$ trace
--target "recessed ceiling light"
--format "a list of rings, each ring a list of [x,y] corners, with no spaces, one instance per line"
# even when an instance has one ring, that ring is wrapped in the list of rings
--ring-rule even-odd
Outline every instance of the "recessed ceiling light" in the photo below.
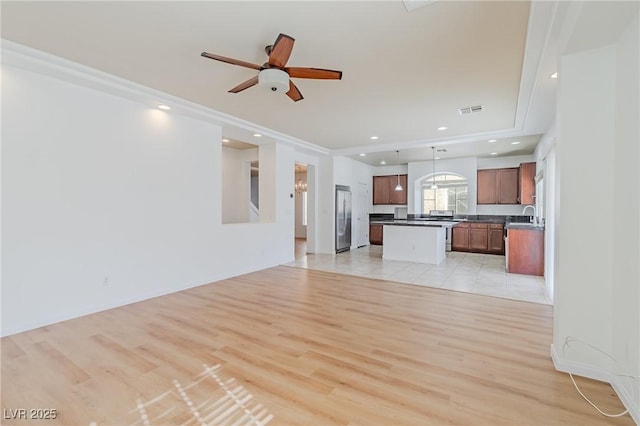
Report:
[[[262,135],[258,133],[254,133],[253,136],[256,137],[262,137]]]
[[[440,126],[442,127],[438,127],[437,130],[443,131],[441,130],[446,130],[449,128],[445,126]]]
[[[376,140],[380,138],[377,136],[371,136],[370,139],[372,140]]]
[[[490,155],[498,155],[498,152],[491,152]]]
[[[439,160],[441,158],[439,157],[434,157],[435,160]]]
[[[520,143],[520,141],[514,141],[510,143],[513,145],[521,144]]]
[[[222,142],[227,143],[231,142],[230,141],[229,139],[224,138],[223,137]]]
[[[381,166],[382,165],[385,165],[387,163],[385,162],[387,161],[384,160],[380,161]]]
[[[552,73],[549,77],[553,79],[557,79],[558,78],[558,74],[559,73],[556,72]]]
[[[169,106],[162,104],[158,105],[157,104],[157,108],[158,108],[162,110],[170,110],[171,108]]]
[[[366,153],[361,153],[358,155],[362,157],[366,156]]]
[[[493,143],[497,141],[494,139],[492,139],[487,141],[490,143]]]

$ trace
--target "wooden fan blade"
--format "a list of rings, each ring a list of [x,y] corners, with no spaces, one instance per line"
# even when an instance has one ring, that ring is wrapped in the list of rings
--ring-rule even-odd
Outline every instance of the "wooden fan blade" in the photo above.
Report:
[[[340,71],[331,70],[314,68],[296,67],[291,67],[289,68],[285,68],[285,70],[289,75],[291,77],[296,78],[319,79],[336,79],[340,80],[342,76],[342,72]]]
[[[279,68],[283,68],[286,64],[291,54],[295,39],[287,35],[283,34],[279,34],[275,42],[269,55],[268,64],[273,67]]]
[[[257,70],[261,70],[261,66],[232,58],[226,57],[205,52],[201,52],[201,56],[211,59],[231,64],[249,68]]]
[[[257,84],[258,84],[258,76],[256,76],[248,80],[229,90],[228,92],[233,93],[237,93],[253,86]]]
[[[301,93],[295,84],[290,80],[289,81],[289,90],[286,94],[295,102],[296,102],[303,99],[303,97]]]

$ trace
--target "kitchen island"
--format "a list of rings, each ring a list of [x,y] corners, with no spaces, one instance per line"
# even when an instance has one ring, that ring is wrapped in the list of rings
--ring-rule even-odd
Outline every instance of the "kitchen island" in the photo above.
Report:
[[[436,221],[404,220],[398,220],[391,222],[380,222],[383,226],[383,237],[384,241],[383,250],[383,259],[388,260],[394,260],[407,261],[431,264],[440,264],[446,257],[445,242],[446,236],[446,227],[452,227],[456,222]]]

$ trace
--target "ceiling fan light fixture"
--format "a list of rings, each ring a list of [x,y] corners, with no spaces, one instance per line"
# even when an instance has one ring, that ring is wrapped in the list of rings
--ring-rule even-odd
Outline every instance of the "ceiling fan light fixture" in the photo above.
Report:
[[[289,91],[289,75],[284,71],[279,69],[273,68],[268,68],[260,71],[258,75],[258,84],[274,92],[285,92]]]

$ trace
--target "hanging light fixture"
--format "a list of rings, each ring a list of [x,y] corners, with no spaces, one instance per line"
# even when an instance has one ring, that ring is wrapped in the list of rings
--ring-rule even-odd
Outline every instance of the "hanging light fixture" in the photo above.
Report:
[[[403,191],[403,187],[401,185],[399,175],[399,169],[398,171],[397,180],[397,184],[395,188],[395,191]],[[398,159],[398,164],[399,162],[399,150],[396,150],[397,155]]]
[[[435,164],[435,148],[436,147],[432,146],[433,158],[433,184],[431,185],[431,189],[438,189],[438,187],[436,183]]]
[[[298,180],[294,186],[296,192],[300,193],[308,191],[307,190],[307,183],[302,180],[303,179],[298,179]]]

